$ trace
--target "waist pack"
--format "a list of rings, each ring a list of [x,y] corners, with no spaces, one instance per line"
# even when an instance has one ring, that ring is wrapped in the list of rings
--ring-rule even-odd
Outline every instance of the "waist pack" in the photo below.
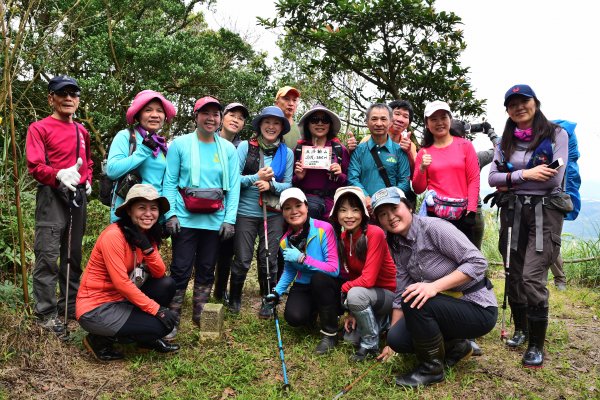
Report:
[[[458,220],[462,217],[466,210],[467,206],[467,199],[444,197],[446,196],[439,196],[436,194],[433,198],[434,203],[433,207],[433,211],[436,216],[443,219],[450,220]]]
[[[213,213],[224,209],[223,201],[224,197],[224,191],[219,188],[195,188],[188,187],[179,189],[179,191],[184,201],[184,204],[187,210],[192,213],[201,213],[205,214],[209,213]]]
[[[280,201],[280,194],[275,194],[269,191],[259,193],[259,205],[262,209],[264,203],[268,211],[275,212],[281,212],[281,208],[279,203]]]

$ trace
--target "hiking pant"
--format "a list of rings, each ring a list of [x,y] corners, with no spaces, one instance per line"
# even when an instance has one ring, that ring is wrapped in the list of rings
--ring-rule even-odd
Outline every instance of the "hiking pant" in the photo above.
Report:
[[[413,353],[413,338],[422,341],[441,333],[445,340],[474,338],[483,336],[493,329],[497,320],[498,308],[491,306],[486,308],[474,303],[442,294],[438,294],[434,297],[428,299],[421,309],[411,308],[409,304],[402,302],[401,304],[404,316],[389,329],[387,336],[387,345],[397,352],[402,353]]]
[[[472,228],[473,239],[473,243],[480,251],[482,244],[484,235],[485,227],[485,219],[482,212],[482,207],[478,206],[475,220],[475,224]]]
[[[172,262],[170,268],[170,275],[175,281],[177,290],[187,288],[192,272],[194,270],[194,283],[201,285],[212,285],[214,281],[214,276],[215,264],[217,259],[219,246],[219,232],[212,230],[189,228],[182,227],[180,232],[176,235],[172,237]]]
[[[290,288],[284,314],[284,318],[289,325],[294,327],[305,326],[310,326],[316,318],[319,308],[335,306],[339,316],[342,312],[340,301],[341,286],[343,282],[341,279],[332,277],[323,273],[317,272],[312,276],[310,284],[304,284],[294,283]]]
[[[279,242],[283,234],[283,217],[279,214],[267,217],[267,221],[269,253],[269,271],[267,272],[266,265],[267,251],[265,247],[264,226],[262,217],[252,217],[242,216],[238,214],[236,221],[236,230],[234,238],[234,250],[235,256],[231,270],[232,275],[241,276],[246,276],[250,268],[252,259],[254,254],[254,247],[257,236],[259,237],[257,256],[257,267],[259,276],[266,276],[267,273],[276,274],[277,270],[277,258],[279,247]]]
[[[563,266],[564,264],[561,254],[560,256],[560,253],[555,262],[550,265],[550,268],[554,277],[554,281],[556,285],[561,284],[565,284],[567,283],[565,273],[564,275],[564,270]]]
[[[536,251],[536,232],[535,205],[523,204],[521,210],[521,217],[518,236],[517,251],[511,249],[509,271],[508,298],[510,303],[539,308],[548,308],[549,293],[547,287],[548,269],[556,260],[560,253],[561,245],[561,235],[564,215],[561,211],[542,205],[543,223],[543,248],[541,252]],[[507,243],[508,225],[513,223],[507,221],[507,207],[502,207],[500,212],[501,220],[499,250],[505,261]],[[515,228],[511,234],[515,236]]]
[[[39,185],[37,189],[35,217],[35,233],[34,246],[35,262],[32,275],[33,281],[33,294],[35,298],[35,314],[41,318],[52,316],[64,312],[67,274],[67,262],[69,262],[69,286],[68,315],[75,315],[75,302],[82,272],[81,266],[82,254],[82,241],[86,224],[86,212],[87,202],[84,188],[76,188],[80,192],[82,204],[77,208],[70,208],[58,190],[46,185]],[[70,253],[70,258],[67,257],[69,228],[71,232]],[[59,288],[59,297],[57,302],[56,291],[57,280]],[[68,225],[72,216],[72,225]]]

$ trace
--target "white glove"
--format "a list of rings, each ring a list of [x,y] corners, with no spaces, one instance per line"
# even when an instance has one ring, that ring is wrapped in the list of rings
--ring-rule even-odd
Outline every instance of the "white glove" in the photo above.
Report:
[[[56,176],[58,180],[64,184],[68,189],[72,191],[76,191],[76,187],[79,183],[81,176],[78,171],[81,166],[83,162],[81,158],[78,158],[76,164],[68,168],[59,170]]]
[[[90,183],[88,182],[90,181],[86,181],[86,196],[90,196],[92,192],[92,187]]]

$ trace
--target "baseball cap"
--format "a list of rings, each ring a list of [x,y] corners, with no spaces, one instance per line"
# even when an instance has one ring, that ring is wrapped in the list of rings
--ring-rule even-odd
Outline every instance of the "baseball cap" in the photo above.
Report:
[[[275,98],[276,100],[280,97],[287,95],[289,92],[293,92],[297,97],[300,97],[301,95],[298,89],[295,88],[291,86],[285,86],[281,88],[280,88],[277,93]]]
[[[447,102],[436,100],[431,102],[430,102],[426,105],[424,113],[424,117],[426,118],[430,117],[433,113],[439,110],[443,110],[447,111],[450,115],[450,119],[452,116],[451,110]]]
[[[73,78],[66,75],[59,75],[50,79],[48,86],[48,92],[55,92],[67,86],[72,86],[76,87],[79,92],[81,90],[76,80]]]
[[[506,92],[505,97],[504,106],[506,107],[509,100],[511,96],[518,95],[523,96],[529,98],[537,98],[535,93],[532,88],[528,85],[522,84],[518,84],[513,86]]]
[[[236,108],[241,109],[245,119],[249,117],[249,111],[243,104],[234,102],[235,103],[231,103],[224,107],[223,114],[228,114],[226,113]]]
[[[285,190],[281,193],[280,198],[280,207],[283,207],[284,204],[287,200],[292,199],[296,199],[302,202],[303,202],[307,203],[307,199],[304,193],[299,188],[293,187]]]
[[[379,190],[371,196],[371,201],[372,207],[374,211],[380,206],[386,204],[399,204],[404,198],[406,201],[406,196],[402,190],[396,187],[390,187],[388,188],[384,188]]]
[[[214,104],[218,106],[221,111],[223,111],[223,108],[219,101],[213,97],[209,96],[205,96],[197,100],[194,107],[193,112],[195,113],[207,105],[212,104]]]
[[[366,198],[362,189],[356,186],[348,186],[344,187],[341,187],[337,189],[334,195],[334,203],[330,212],[330,217],[332,217],[335,209],[336,209],[336,205],[340,197],[345,194],[349,193],[353,194],[358,197],[361,202],[363,206],[364,213],[368,216],[369,214],[368,210],[366,206]]]
[[[157,200],[159,205],[160,214],[162,215],[170,210],[170,205],[166,197],[160,196],[158,192],[153,185],[147,184],[137,184],[132,186],[128,193],[127,193],[125,201],[115,210],[115,215],[118,217],[123,217],[126,213],[126,211],[133,201],[141,199],[150,201]]]

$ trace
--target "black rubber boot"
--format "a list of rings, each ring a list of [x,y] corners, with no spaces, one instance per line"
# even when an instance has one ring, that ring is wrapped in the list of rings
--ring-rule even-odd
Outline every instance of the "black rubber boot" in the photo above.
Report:
[[[227,305],[228,301],[227,290],[227,282],[229,278],[229,270],[218,266],[215,272],[214,290],[213,294],[216,300],[223,303],[223,304]]]
[[[167,353],[179,351],[180,345],[161,340],[160,338],[156,340],[151,342],[139,342],[138,347],[145,349],[150,349],[162,353]]]
[[[338,341],[337,335],[338,325],[338,317],[337,313],[338,309],[337,305],[328,305],[319,307],[319,317],[322,336],[321,340],[315,349],[315,354],[322,355],[328,352],[334,348]]]
[[[511,348],[515,348],[519,347],[523,345],[527,342],[528,337],[527,318],[527,309],[525,305],[519,304],[510,304],[512,314],[515,327],[515,331],[512,337],[506,341],[506,345]]]
[[[419,363],[416,369],[410,373],[396,377],[396,385],[410,387],[426,386],[435,383],[440,382],[444,380],[444,364],[445,354],[444,343],[442,335],[438,333],[436,336],[427,340],[419,340],[413,339],[415,354]]]
[[[83,343],[87,350],[97,359],[101,361],[111,361],[123,359],[124,357],[123,353],[117,351],[113,349],[113,339],[102,336],[92,334],[88,334],[83,340]]]
[[[230,287],[229,302],[228,307],[229,311],[235,314],[239,314],[241,307],[241,300],[243,287],[245,280],[245,276],[232,275],[231,278]]]
[[[529,342],[528,347],[523,356],[522,363],[525,368],[543,368],[544,356],[544,345],[548,324],[548,308],[539,308],[528,310]]]
[[[466,339],[455,339],[444,342],[445,352],[445,362],[446,366],[451,367],[455,365],[461,361],[465,361],[471,356],[473,352],[473,348],[470,340]]]

